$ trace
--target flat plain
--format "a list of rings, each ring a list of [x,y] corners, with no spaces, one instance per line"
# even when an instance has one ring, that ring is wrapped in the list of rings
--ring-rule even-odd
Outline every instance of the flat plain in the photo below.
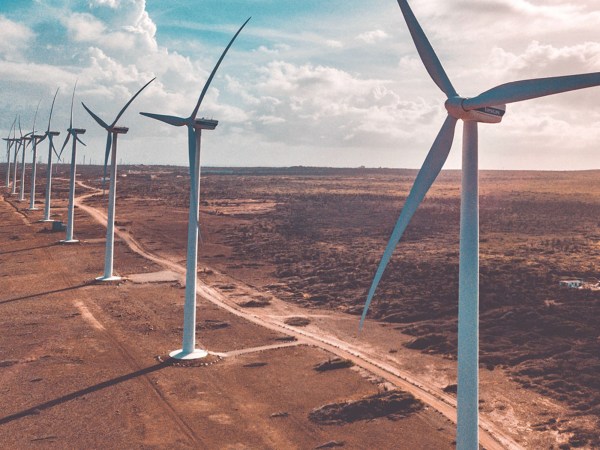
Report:
[[[107,285],[90,282],[102,272],[105,230],[99,221],[108,201],[101,191],[100,166],[80,166],[75,234],[82,242],[69,246],[55,244],[62,236],[37,221],[42,215],[7,195],[1,205],[0,252],[2,271],[0,371],[1,399],[0,438],[12,447],[217,448],[452,448],[454,426],[444,404],[452,409],[455,384],[460,172],[444,171],[417,212],[380,285],[365,330],[358,334],[358,318],[373,274],[416,172],[411,170],[290,168],[284,169],[205,169],[202,177],[198,328],[198,342],[213,352],[207,365],[177,365],[165,356],[180,344],[183,295],[181,272],[185,259],[189,180],[186,169],[174,167],[121,166],[118,182],[115,269],[125,280]],[[595,289],[600,251],[600,172],[481,172],[481,408],[483,424],[500,448],[598,448],[600,409],[600,291]],[[55,181],[56,219],[66,221],[67,167],[59,166]],[[576,277],[587,282],[586,289],[560,289],[559,280]],[[350,362],[332,370],[316,371],[317,364],[333,362],[343,352]],[[397,377],[424,388],[410,394]],[[39,179],[38,199],[43,199],[44,171]]]

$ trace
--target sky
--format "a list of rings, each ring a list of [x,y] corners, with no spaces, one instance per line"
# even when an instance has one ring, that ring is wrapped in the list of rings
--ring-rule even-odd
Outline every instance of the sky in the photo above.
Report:
[[[78,159],[101,163],[106,134],[81,107],[82,101],[109,124],[131,96],[150,79],[157,78],[135,101],[118,123],[131,131],[119,139],[118,159],[124,163],[187,165],[187,136],[184,128],[175,128],[141,116],[140,111],[189,117],[207,78],[230,38],[248,17],[252,17],[225,58],[200,109],[199,116],[220,120],[217,129],[202,133],[202,164],[208,166],[249,166],[420,167],[446,115],[443,104],[445,97],[423,69],[396,0],[0,0],[0,135],[7,136],[16,115],[20,115],[23,130],[31,130],[38,103],[37,129],[45,131],[54,92],[59,89],[51,126],[62,134],[56,141],[62,145],[68,124],[72,87],[78,81],[73,126],[87,129]],[[460,96],[471,97],[496,85],[514,80],[600,71],[600,0],[413,0],[409,3]],[[484,169],[582,170],[600,168],[600,87],[508,105],[502,124],[480,124],[480,167]],[[462,132],[459,123],[446,169],[460,168]]]

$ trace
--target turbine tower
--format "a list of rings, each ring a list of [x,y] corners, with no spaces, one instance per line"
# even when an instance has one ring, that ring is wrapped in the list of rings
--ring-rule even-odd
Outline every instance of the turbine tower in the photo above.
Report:
[[[6,173],[6,177],[5,186],[7,189],[10,185],[10,166],[11,168],[10,160],[11,150],[16,140],[14,136],[15,127],[17,118],[15,116],[15,120],[14,120],[8,135],[6,138],[2,138],[7,142],[7,150]],[[13,138],[10,137],[11,132],[13,132]]]
[[[51,202],[52,173],[52,154],[53,152],[58,156],[53,142],[53,138],[60,135],[60,132],[56,131],[50,131],[50,126],[55,102],[59,89],[57,89],[52,104],[48,123],[48,127],[45,136],[48,137],[49,144],[48,153],[48,158],[46,174],[46,190],[45,197],[44,218],[40,221],[45,222],[50,222],[54,221],[50,218]]]
[[[45,139],[46,135],[35,135],[35,125],[38,111],[41,100],[38,104],[38,109],[36,109],[36,114],[34,118],[33,130],[31,135],[32,137],[32,176],[31,180],[30,203],[29,210],[39,210],[35,206],[36,173],[37,163],[37,144],[41,142]]]
[[[145,116],[161,121],[174,126],[188,126],[188,149],[190,176],[190,196],[187,251],[186,280],[184,315],[183,343],[182,348],[171,352],[170,356],[177,359],[197,359],[207,356],[208,352],[203,349],[196,349],[196,299],[199,222],[200,165],[200,155],[201,129],[214,130],[218,124],[217,120],[201,119],[196,119],[199,108],[211,82],[218,68],[232,44],[250,19],[249,17],[233,37],[223,52],[204,86],[197,103],[191,115],[186,118],[149,113],[139,113]]]
[[[451,148],[456,123],[459,119],[463,121],[462,180],[461,194],[458,337],[457,450],[478,449],[478,331],[479,309],[479,234],[478,211],[478,123],[500,123],[505,112],[506,104],[579,89],[600,85],[600,73],[594,73],[517,81],[495,87],[473,98],[466,98],[458,95],[406,0],[397,0],[419,54],[429,75],[447,97],[445,104],[448,114],[415,180],[384,252],[368,294],[360,323],[361,328],[377,286],[394,250],[414,213],[441,170]]]
[[[70,185],[69,192],[68,215],[65,239],[59,242],[69,244],[80,242],[73,237],[74,213],[75,181],[76,181],[76,165],[77,143],[78,142],[85,146],[78,136],[81,134],[85,134],[86,130],[79,128],[73,128],[73,112],[74,98],[77,84],[76,80],[73,91],[71,104],[70,121],[69,127],[67,130],[67,135],[60,152],[58,156],[59,159],[69,140],[72,135],[72,152],[70,168]]]
[[[113,281],[121,279],[117,276],[113,276],[114,235],[114,223],[116,188],[117,156],[117,140],[119,134],[126,134],[129,129],[125,127],[117,127],[116,124],[119,119],[134,100],[155,78],[153,78],[142,87],[125,105],[118,114],[112,124],[108,125],[99,117],[95,114],[84,104],[82,104],[85,109],[99,125],[103,127],[107,132],[107,140],[105,152],[104,173],[104,177],[103,184],[106,177],[106,172],[109,155],[111,157],[111,169],[109,195],[108,216],[106,242],[105,259],[104,275],[95,279],[99,281]],[[112,156],[111,153],[111,143],[112,145]]]

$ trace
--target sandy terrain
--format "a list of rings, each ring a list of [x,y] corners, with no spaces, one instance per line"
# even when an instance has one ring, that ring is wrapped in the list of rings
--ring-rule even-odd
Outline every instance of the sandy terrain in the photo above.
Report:
[[[62,300],[64,293],[103,289],[103,302],[92,299],[68,303],[82,321],[116,341],[111,344],[132,356],[137,365],[129,365],[134,378],[158,376],[169,371],[219,370],[214,379],[235,385],[240,372],[253,371],[262,381],[277,380],[293,396],[295,383],[310,385],[304,378],[319,377],[308,363],[302,369],[294,365],[308,352],[315,364],[337,355],[355,361],[355,368],[335,370],[329,384],[317,385],[327,400],[313,402],[311,394],[297,394],[304,412],[329,403],[364,398],[386,388],[400,387],[429,405],[426,409],[398,420],[378,419],[327,426],[311,423],[306,412],[295,433],[285,428],[293,415],[283,394],[273,396],[265,426],[275,429],[272,441],[252,441],[254,434],[246,431],[255,414],[256,393],[275,395],[253,383],[235,397],[236,388],[227,384],[228,405],[240,413],[228,419],[230,427],[241,427],[237,435],[245,445],[272,448],[312,448],[327,442],[345,442],[345,448],[399,448],[397,439],[385,433],[401,432],[403,421],[420,419],[418,437],[401,448],[443,448],[450,445],[454,426],[441,417],[454,418],[454,397],[448,390],[456,382],[453,354],[452,305],[444,306],[442,299],[451,297],[456,254],[442,248],[454,245],[456,238],[430,220],[431,215],[456,215],[456,178],[449,173],[424,208],[430,215],[420,220],[422,230],[409,229],[408,250],[392,270],[406,271],[410,257],[425,255],[423,266],[417,265],[417,280],[429,277],[426,285],[406,286],[406,280],[389,280],[375,306],[375,316],[387,322],[369,324],[359,337],[355,314],[370,280],[366,264],[373,270],[379,253],[370,248],[385,244],[387,230],[377,230],[373,222],[384,219],[394,224],[393,200],[409,183],[395,183],[398,172],[357,173],[313,171],[223,174],[211,172],[203,178],[202,217],[204,239],[201,249],[200,293],[207,301],[200,306],[199,338],[208,348],[224,357],[209,367],[182,368],[132,355],[143,347],[159,358],[177,346],[181,328],[181,269],[184,262],[187,199],[185,169],[137,167],[123,172],[119,185],[117,222],[121,236],[115,259],[116,271],[131,281],[111,287],[83,284],[101,272],[104,230],[87,215],[101,221],[105,200],[91,195],[79,210],[75,230],[82,243],[75,252],[62,246],[43,247],[57,235],[31,231],[33,238],[47,239],[34,251],[69,252],[78,269],[87,272],[70,283],[78,288],[38,289]],[[488,448],[549,448],[590,447],[597,437],[594,414],[581,414],[554,391],[543,392],[544,384],[522,370],[522,362],[544,368],[539,380],[572,379],[567,372],[558,372],[543,354],[511,362],[524,349],[499,346],[490,353],[484,331],[482,346],[482,427],[482,443]],[[522,252],[532,248],[522,236],[515,237],[512,228],[482,235],[482,267],[496,266],[501,255],[507,272],[512,261],[505,253],[515,240],[524,240]],[[185,406],[195,395],[150,385],[159,397],[169,397],[170,408],[179,415],[191,439],[204,436],[207,431],[190,424],[188,415],[200,412]],[[552,202],[557,193],[535,178],[531,195]],[[577,192],[578,183],[564,179],[577,201],[594,193],[592,184]],[[83,168],[84,185],[97,187],[98,168]],[[578,360],[594,360],[580,350],[594,344],[579,332]],[[510,189],[495,189],[495,210],[502,206],[502,195],[513,195],[514,179]],[[10,361],[0,375],[22,365],[20,358],[0,355],[0,360]],[[29,418],[33,413],[21,404],[21,417],[10,416],[4,427]],[[354,394],[338,387],[345,377],[356,377]],[[12,238],[18,228],[8,230],[0,242],[21,248]],[[228,438],[211,440],[217,448],[235,448]],[[43,411],[75,400],[58,396]],[[498,323],[499,311],[489,307],[490,317],[482,323]],[[329,433],[321,439],[308,440],[313,428]],[[38,271],[37,284],[48,278],[49,268]],[[28,294],[9,294],[7,305]],[[447,276],[452,281],[440,288],[435,282]],[[482,200],[482,229],[488,213]],[[523,217],[509,213],[518,228]],[[504,336],[520,323],[502,327]],[[582,390],[582,379],[574,378],[581,393],[596,391]],[[493,242],[503,240],[502,256]],[[532,282],[531,272],[525,273],[523,284]],[[547,343],[566,336],[544,336]],[[290,335],[297,337],[295,342],[278,341]],[[22,403],[23,389],[17,395],[13,403]],[[536,230],[538,241],[551,238]],[[65,198],[59,179],[57,196]],[[456,224],[450,221],[441,225],[451,230]],[[143,338],[131,348],[136,333]],[[533,309],[531,299],[521,307]],[[514,308],[509,301],[502,314]],[[32,224],[33,230],[42,230],[45,226]],[[597,402],[592,395],[589,402],[592,409]],[[561,237],[564,227],[552,232]],[[184,444],[202,447],[201,441]],[[430,302],[423,312],[419,303]],[[18,276],[31,276],[21,269]],[[487,294],[483,284],[482,303]]]
[[[0,254],[2,270],[0,357],[0,439],[4,448],[276,448],[378,448],[452,448],[453,427],[444,417],[427,407],[403,414],[401,408],[370,421],[356,413],[335,426],[310,421],[310,412],[325,405],[361,400],[385,391],[384,386],[361,371],[350,367],[318,373],[313,367],[333,357],[329,353],[301,342],[290,342],[286,334],[253,324],[200,298],[199,334],[203,345],[222,356],[210,356],[209,365],[175,365],[164,356],[180,344],[183,294],[179,281],[135,282],[100,284],[89,282],[102,271],[103,231],[89,216],[77,214],[76,231],[80,245],[56,245],[62,234],[48,232],[49,225],[36,223],[42,212],[17,211],[6,201],[0,202]],[[163,268],[137,255],[121,242],[116,247],[115,259],[119,268],[132,268],[131,274],[160,272]],[[64,215],[64,201],[58,201],[56,213]]]

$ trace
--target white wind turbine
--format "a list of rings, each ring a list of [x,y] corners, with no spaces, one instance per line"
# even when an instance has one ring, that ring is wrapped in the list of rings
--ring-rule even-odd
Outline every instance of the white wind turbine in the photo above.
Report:
[[[72,149],[70,169],[70,179],[69,196],[66,235],[65,239],[59,242],[69,244],[80,242],[73,237],[74,219],[74,199],[75,195],[76,167],[77,143],[78,142],[85,146],[78,136],[85,133],[87,129],[73,128],[73,114],[74,98],[77,85],[77,80],[76,82],[73,91],[71,104],[69,128],[67,130],[67,135],[60,152],[58,156],[59,159],[72,136]]]
[[[14,137],[15,126],[16,124],[17,118],[15,117],[7,138],[3,138],[7,144],[7,150],[6,173],[6,177],[5,186],[7,189],[10,185],[10,169],[11,165],[10,162],[11,150],[16,141]],[[13,138],[10,137],[11,132],[13,132]]]
[[[579,89],[600,85],[600,73],[594,73],[517,81],[495,87],[473,98],[460,97],[452,85],[441,64],[406,0],[397,0],[419,54],[430,76],[447,97],[445,104],[448,115],[429,152],[415,180],[387,245],[368,294],[360,324],[361,328],[378,283],[395,248],[414,213],[445,163],[453,141],[455,126],[459,119],[463,121],[462,185],[461,190],[458,337],[457,446],[458,450],[478,448],[478,365],[479,273],[478,175],[478,136],[477,123],[499,123],[505,112],[506,104]]]
[[[59,89],[57,89],[52,103],[47,130],[45,134],[48,138],[49,143],[47,168],[46,173],[46,190],[45,197],[44,218],[40,221],[45,222],[49,222],[54,221],[50,218],[51,202],[52,173],[52,155],[53,151],[58,157],[53,141],[53,138],[60,135],[60,132],[56,131],[51,131],[50,128],[54,105]]]
[[[38,111],[36,109],[36,115],[34,119],[34,123],[32,133],[31,135],[32,139],[32,175],[31,179],[30,200],[30,205],[28,210],[39,210],[35,205],[36,188],[37,158],[37,145],[43,141],[46,137],[46,134],[40,135],[35,135],[35,124]],[[38,110],[39,108],[39,102],[38,104]]]
[[[170,356],[177,359],[196,359],[205,357],[209,353],[205,350],[196,348],[196,303],[197,265],[199,222],[200,167],[201,129],[212,130],[216,128],[218,121],[206,119],[195,119],[203,99],[218,68],[232,44],[250,19],[249,17],[233,37],[223,52],[206,82],[195,107],[190,116],[186,118],[142,112],[140,114],[166,123],[175,126],[188,126],[188,148],[190,179],[190,194],[187,249],[186,280],[184,315],[183,341],[182,348],[171,352]]]
[[[107,140],[105,152],[104,171],[104,180],[106,177],[106,170],[109,156],[111,156],[111,169],[109,195],[108,216],[106,240],[105,260],[104,275],[95,279],[99,281],[113,281],[120,280],[120,276],[113,276],[114,235],[114,223],[116,188],[117,156],[117,139],[119,134],[125,134],[130,130],[125,127],[117,127],[116,124],[119,119],[134,100],[155,78],[153,78],[142,87],[125,105],[118,114],[112,124],[108,125],[99,117],[95,114],[84,104],[82,104],[85,109],[99,125],[107,131]],[[112,145],[112,156],[111,153],[111,143]]]
[[[13,179],[12,186],[11,195],[16,195],[17,183],[17,179],[18,163],[17,159],[20,148],[24,145],[24,138],[22,132],[20,121],[20,115],[18,118],[18,122],[20,134],[20,138],[16,138],[16,142],[13,163]],[[16,133],[16,127],[13,134],[14,136]]]
[[[26,149],[28,144],[34,142],[33,134],[35,133],[31,132],[21,137],[23,142],[22,149],[21,174],[21,179],[18,202],[22,202],[25,201],[25,172],[26,166],[25,157]],[[37,117],[37,113],[39,109],[40,100],[36,109],[33,128],[35,129],[35,122]]]

